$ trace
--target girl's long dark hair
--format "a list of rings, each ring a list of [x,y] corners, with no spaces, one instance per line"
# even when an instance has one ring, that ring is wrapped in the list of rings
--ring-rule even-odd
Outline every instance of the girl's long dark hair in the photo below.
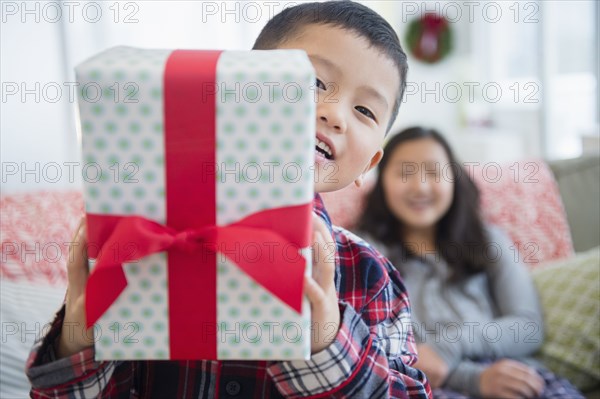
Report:
[[[457,161],[447,141],[436,130],[419,127],[413,127],[402,131],[391,138],[384,148],[384,155],[378,167],[378,174],[376,184],[366,199],[366,206],[357,226],[358,230],[366,232],[382,243],[390,247],[398,245],[403,260],[414,255],[400,235],[402,230],[402,222],[392,213],[385,200],[383,184],[383,176],[391,156],[397,147],[409,141],[420,139],[433,139],[443,147],[449,160],[454,177],[453,201],[447,212],[437,223],[436,236],[436,247],[438,252],[446,261],[452,271],[451,279],[456,280],[482,271],[491,260],[485,256],[485,250],[488,240],[479,211],[479,192],[475,184],[464,169]]]

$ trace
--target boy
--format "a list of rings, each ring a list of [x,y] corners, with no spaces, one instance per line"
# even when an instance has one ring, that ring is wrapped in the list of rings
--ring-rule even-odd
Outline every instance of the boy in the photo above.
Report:
[[[306,277],[305,292],[311,304],[313,331],[310,361],[259,362],[255,361],[155,361],[95,362],[93,342],[73,328],[85,324],[84,292],[87,275],[84,252],[73,250],[68,267],[69,284],[65,306],[59,311],[50,333],[31,351],[27,372],[32,384],[33,397],[200,397],[251,397],[262,398],[315,396],[351,398],[386,397],[430,398],[431,392],[424,373],[409,366],[416,361],[415,346],[410,328],[410,309],[405,288],[397,272],[391,264],[363,241],[345,230],[333,226],[317,193],[314,203],[313,248],[318,248],[314,258],[313,277]],[[309,56],[317,73],[318,102],[317,106],[316,193],[338,190],[352,183],[361,185],[364,174],[378,163],[382,156],[382,142],[397,114],[406,82],[406,57],[392,28],[379,15],[362,5],[348,1],[323,3],[306,3],[285,10],[268,22],[255,43],[254,49],[304,49]],[[76,234],[76,243],[85,248],[85,225]],[[327,248],[336,248],[335,258],[326,254]]]

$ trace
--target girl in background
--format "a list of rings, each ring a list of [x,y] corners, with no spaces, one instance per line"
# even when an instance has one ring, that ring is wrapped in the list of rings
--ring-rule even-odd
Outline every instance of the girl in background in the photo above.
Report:
[[[527,270],[520,262],[509,238],[497,228],[484,224],[479,213],[479,193],[473,181],[457,162],[446,140],[435,130],[415,127],[403,131],[390,139],[384,150],[375,187],[368,197],[366,207],[358,226],[360,233],[398,268],[406,285],[412,306],[412,325],[418,345],[418,361],[415,366],[425,372],[437,398],[483,397],[488,398],[583,398],[569,382],[554,375],[529,357],[542,345],[543,325],[538,297]]]

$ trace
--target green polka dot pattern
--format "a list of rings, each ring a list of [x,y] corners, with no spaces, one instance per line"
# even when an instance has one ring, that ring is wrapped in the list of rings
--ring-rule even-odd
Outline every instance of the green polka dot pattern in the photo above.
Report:
[[[134,214],[149,217],[164,224],[165,206],[164,199],[159,196],[148,196],[139,201],[138,190],[142,185],[149,194],[164,190],[164,165],[154,160],[164,158],[162,96],[162,79],[165,63],[170,52],[166,50],[145,50],[126,47],[118,47],[109,50],[83,63],[75,69],[79,86],[79,106],[82,130],[82,148],[83,160],[94,155],[96,164],[83,169],[87,211],[91,213]],[[102,178],[96,179],[97,170],[101,170]]]
[[[233,359],[250,360],[271,359],[276,360],[307,359],[310,354],[310,315],[308,311],[300,315],[264,288],[257,284],[236,265],[224,256],[218,256],[219,264],[217,280],[218,299],[217,306],[218,329],[217,338],[217,350],[219,358],[223,360]],[[308,310],[310,306],[305,298],[302,308]]]
[[[297,205],[312,201],[313,195],[313,175],[315,128],[315,112],[313,94],[310,90],[315,78],[306,55],[300,51],[236,52],[232,51],[221,54],[217,70],[217,124],[219,143],[217,150],[217,224],[224,225],[234,222],[263,209]],[[224,256],[219,256],[219,272],[217,276],[218,354],[219,359],[274,359],[307,359],[310,355],[310,320],[309,305],[305,299],[303,315],[298,314],[254,281]],[[245,65],[244,72],[239,73],[239,65]],[[305,252],[305,257],[310,260],[310,252]]]
[[[313,200],[313,172],[315,137],[315,107],[313,93],[310,88],[314,83],[314,73],[304,51],[270,51],[230,51],[222,54],[217,65],[217,128],[219,132],[219,145],[217,149],[217,167],[219,171],[217,182],[217,201],[227,205],[218,208],[217,223],[221,225],[232,223],[264,208],[264,200],[269,201],[268,208],[275,208],[302,204]],[[297,134],[298,126],[303,126],[302,134]],[[240,65],[244,65],[243,73],[239,72]]]
[[[96,324],[99,334],[96,338],[96,359],[100,360],[107,359],[169,359],[169,346],[164,344],[168,339],[168,307],[168,293],[166,289],[168,271],[166,257],[164,253],[149,256],[138,262],[125,264],[124,269],[128,283],[125,289],[106,314],[102,316]],[[90,259],[90,265],[93,269],[94,261]]]

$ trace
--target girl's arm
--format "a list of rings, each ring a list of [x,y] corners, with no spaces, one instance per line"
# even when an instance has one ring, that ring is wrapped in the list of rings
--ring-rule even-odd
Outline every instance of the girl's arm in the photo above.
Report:
[[[544,330],[541,306],[535,286],[528,270],[522,262],[522,255],[515,251],[513,243],[505,233],[497,228],[489,228],[490,236],[501,250],[501,256],[490,267],[489,276],[490,294],[497,307],[499,315],[494,321],[500,325],[502,334],[498,342],[490,344],[490,349],[502,357],[521,357],[530,355],[540,347],[543,341]]]
[[[537,350],[543,342],[543,322],[540,303],[535,287],[528,271],[522,262],[519,254],[515,253],[512,241],[503,232],[496,228],[489,228],[488,233],[492,244],[498,251],[488,270],[488,284],[490,297],[495,305],[497,313],[495,318],[486,322],[465,320],[460,331],[460,341],[442,339],[433,345],[437,352],[448,363],[450,370],[454,369],[462,359],[498,358],[509,357],[515,358],[528,356]]]

